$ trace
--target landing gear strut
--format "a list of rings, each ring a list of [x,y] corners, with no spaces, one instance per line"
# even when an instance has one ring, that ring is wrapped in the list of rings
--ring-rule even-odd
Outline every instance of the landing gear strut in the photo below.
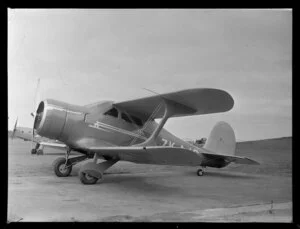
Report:
[[[55,174],[59,177],[65,177],[69,176],[72,170],[72,165],[68,166],[67,168],[66,163],[66,158],[62,157],[57,158],[53,163],[53,166]]]
[[[61,177],[65,177],[69,176],[72,170],[72,166],[88,158],[88,155],[80,156],[72,158],[69,159],[69,154],[70,156],[71,149],[68,149],[66,153],[66,157],[60,157],[56,159],[53,163],[53,168],[56,175],[56,176]]]

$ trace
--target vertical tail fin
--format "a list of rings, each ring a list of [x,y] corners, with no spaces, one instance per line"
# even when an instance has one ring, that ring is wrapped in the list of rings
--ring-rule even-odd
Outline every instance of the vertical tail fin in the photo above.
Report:
[[[235,136],[234,132],[232,128],[228,123],[222,121],[215,124],[215,125],[212,130],[208,139],[203,147],[204,148],[217,154],[230,155],[234,155],[235,153],[236,143]]]

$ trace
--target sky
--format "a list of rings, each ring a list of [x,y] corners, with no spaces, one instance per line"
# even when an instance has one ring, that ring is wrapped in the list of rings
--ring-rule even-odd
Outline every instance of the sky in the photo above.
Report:
[[[49,9],[8,9],[8,129],[12,129],[17,116],[19,126],[32,127],[33,119],[30,115],[41,100],[51,98],[78,105],[84,105],[103,100],[124,101],[153,95],[143,87],[159,93],[164,93],[193,88],[216,88],[224,90],[231,94],[235,103],[232,110],[222,113],[172,118],[167,121],[165,128],[177,136],[186,139],[197,139],[208,136],[215,123],[219,121],[227,121],[235,131],[236,139],[242,141],[292,136],[292,10],[249,10],[238,9],[234,10],[208,9]],[[38,78],[40,83],[37,91]]]

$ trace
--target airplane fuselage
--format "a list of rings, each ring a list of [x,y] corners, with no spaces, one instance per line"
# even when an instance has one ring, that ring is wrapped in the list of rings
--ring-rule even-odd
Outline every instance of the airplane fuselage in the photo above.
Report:
[[[49,99],[41,102],[37,112],[38,112],[35,122],[35,128],[38,134],[45,137],[58,140],[63,142],[71,148],[78,151],[84,152],[86,146],[129,146],[143,142],[148,138],[158,125],[152,118],[150,121],[140,119],[121,110],[113,106],[113,102],[109,101],[100,102],[96,104],[84,106],[78,106],[69,104],[54,100]],[[155,145],[160,146],[168,146],[185,148],[199,153],[199,148],[175,136],[163,128],[159,134],[155,141]]]

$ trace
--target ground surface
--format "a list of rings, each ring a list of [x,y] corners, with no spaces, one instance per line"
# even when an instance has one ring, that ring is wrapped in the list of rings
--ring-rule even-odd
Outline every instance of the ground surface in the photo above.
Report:
[[[82,185],[77,176],[81,163],[75,166],[70,177],[64,178],[59,178],[55,176],[51,166],[60,151],[47,149],[44,156],[34,156],[29,154],[31,144],[17,139],[8,142],[9,146],[8,209],[8,221],[165,221],[211,221],[292,222],[292,214],[291,138],[280,139],[239,143],[237,147],[237,155],[247,156],[260,162],[260,166],[237,165],[233,164],[223,169],[206,168],[205,176],[201,177],[196,176],[197,168],[168,166],[140,165],[127,162],[119,162],[107,170],[104,181],[91,186]]]

